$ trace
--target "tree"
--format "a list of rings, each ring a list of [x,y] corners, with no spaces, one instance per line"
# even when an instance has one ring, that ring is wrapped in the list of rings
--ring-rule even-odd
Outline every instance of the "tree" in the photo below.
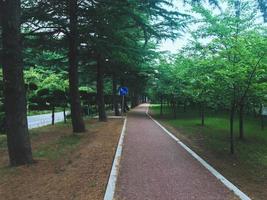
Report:
[[[82,111],[81,107],[79,91],[78,86],[79,81],[78,76],[78,48],[77,50],[78,44],[78,35],[77,28],[78,24],[77,20],[77,11],[78,7],[77,0],[68,0],[69,18],[70,22],[69,26],[70,30],[69,35],[69,78],[70,98],[71,108],[71,114],[73,130],[75,132],[83,132],[85,131],[85,127],[82,116]]]
[[[55,1],[48,0],[42,1],[37,1],[24,1],[24,12],[23,18],[25,22],[25,31],[24,35],[30,37],[36,37],[39,46],[44,47],[59,54],[66,52],[68,60],[69,90],[71,110],[71,116],[72,120],[73,132],[85,132],[85,127],[82,116],[82,111],[80,103],[80,97],[78,87],[79,87],[78,60],[78,47],[80,46],[78,28],[79,24],[78,19],[78,5],[77,0]]]
[[[5,117],[8,149],[11,166],[15,166],[33,163],[30,140],[28,130],[27,118],[26,99],[25,89],[23,75],[22,53],[21,44],[20,19],[21,11],[20,0],[12,0],[8,1],[1,1],[1,16],[3,51],[2,56],[4,87],[4,97]]]
[[[216,70],[217,75],[222,76],[217,78],[217,80],[222,80],[221,87],[223,85],[226,87],[221,92],[229,95],[228,98],[231,105],[230,108],[230,123],[231,153],[234,153],[233,142],[233,127],[234,115],[237,110],[239,113],[239,138],[244,139],[244,126],[243,117],[247,99],[249,95],[252,86],[257,79],[264,67],[262,61],[266,54],[266,48],[265,48],[260,24],[255,25],[256,15],[252,9],[256,6],[249,1],[239,2],[241,1],[228,1],[228,9],[222,12],[217,16],[206,9],[200,8],[200,10],[197,9],[202,15],[206,24],[199,32],[201,32],[200,37],[214,37],[211,48],[219,60],[221,58],[220,65],[221,65],[220,69]]]
[[[155,93],[159,93],[161,88],[171,101],[173,105],[174,117],[177,102],[183,102],[184,105],[199,105],[201,113],[201,124],[205,125],[205,108],[229,111],[230,152],[234,154],[234,123],[235,115],[238,111],[239,125],[239,139],[244,139],[244,114],[250,110],[254,110],[262,104],[266,92],[263,91],[266,86],[265,81],[267,67],[266,66],[266,58],[267,52],[266,45],[266,30],[263,24],[256,20],[257,16],[255,12],[257,5],[251,1],[236,1],[230,0],[225,2],[224,8],[215,12],[211,9],[198,5],[192,9],[201,16],[196,19],[199,27],[197,31],[192,32],[192,41],[174,57],[174,60],[170,57],[160,60],[158,65],[159,75],[157,76]]]

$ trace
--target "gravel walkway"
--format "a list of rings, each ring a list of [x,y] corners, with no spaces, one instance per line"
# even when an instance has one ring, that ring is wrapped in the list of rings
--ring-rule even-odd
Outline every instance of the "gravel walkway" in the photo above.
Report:
[[[171,138],[146,115],[147,105],[143,104],[129,113],[121,163],[116,194],[116,199],[123,200],[190,200],[194,199],[199,200],[228,200],[237,199],[231,192],[197,161]]]

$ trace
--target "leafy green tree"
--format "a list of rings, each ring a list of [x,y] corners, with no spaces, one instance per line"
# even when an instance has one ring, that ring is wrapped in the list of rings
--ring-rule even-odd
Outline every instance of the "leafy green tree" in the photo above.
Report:
[[[244,139],[244,116],[245,110],[254,109],[260,106],[264,100],[265,93],[263,90],[266,71],[266,30],[263,24],[257,23],[255,11],[257,5],[250,1],[239,2],[228,0],[227,7],[217,12],[208,9],[198,5],[192,9],[202,17],[196,21],[199,25],[198,30],[192,33],[193,41],[176,55],[173,60],[169,58],[159,62],[159,73],[156,83],[156,93],[167,93],[173,102],[180,101],[199,105],[201,113],[201,124],[204,125],[204,113],[205,107],[216,109],[227,109],[230,113],[230,141],[231,153],[234,153],[234,143],[233,126],[235,113],[238,112],[239,116],[239,138]],[[173,111],[175,111],[176,103],[174,103]]]
[[[198,13],[201,13],[206,24],[199,32],[199,36],[208,37],[214,37],[211,48],[218,54],[219,59],[222,59],[221,64],[221,68],[216,71],[218,75],[223,77],[217,79],[226,82],[220,84],[226,86],[224,91],[229,94],[228,98],[231,104],[230,121],[231,145],[231,152],[234,153],[233,142],[233,122],[236,109],[239,111],[239,131],[240,139],[244,139],[243,117],[245,102],[248,98],[249,92],[258,75],[257,72],[260,72],[264,67],[262,60],[266,52],[264,45],[264,41],[260,25],[255,26],[256,16],[253,12],[253,4],[249,1],[244,2],[228,1],[228,5],[227,10],[218,15],[214,15],[209,11],[203,8],[197,9]]]

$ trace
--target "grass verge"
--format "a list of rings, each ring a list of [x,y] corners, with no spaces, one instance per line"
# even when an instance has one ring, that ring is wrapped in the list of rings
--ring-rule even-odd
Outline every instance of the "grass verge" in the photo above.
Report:
[[[164,107],[163,117],[160,117],[160,109],[159,105],[152,105],[150,111],[154,117],[162,123],[175,134],[179,138],[205,159],[219,171],[248,194],[255,199],[267,199],[267,179],[267,130],[262,131],[260,127],[260,123],[257,119],[250,117],[246,117],[245,122],[245,139],[241,141],[238,138],[238,121],[235,122],[235,155],[229,155],[229,120],[227,114],[221,113],[208,112],[205,121],[205,125],[203,128],[200,124],[200,119],[198,111],[190,109],[184,112],[180,109],[177,113],[177,118],[173,120],[172,111],[169,107]]]

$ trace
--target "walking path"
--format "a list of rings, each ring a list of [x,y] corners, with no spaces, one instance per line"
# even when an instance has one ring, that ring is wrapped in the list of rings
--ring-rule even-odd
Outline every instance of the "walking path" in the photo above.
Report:
[[[146,114],[148,104],[143,104],[129,113],[124,142],[122,157],[120,164],[119,176],[117,182],[116,199],[123,200],[190,200],[194,199],[199,200],[228,200],[239,199],[215,177],[174,140],[169,136],[154,122]]]

